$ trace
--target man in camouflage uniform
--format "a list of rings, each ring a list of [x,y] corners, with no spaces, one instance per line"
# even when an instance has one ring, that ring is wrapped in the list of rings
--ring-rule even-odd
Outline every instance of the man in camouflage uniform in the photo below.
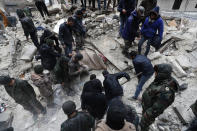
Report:
[[[15,102],[23,106],[24,108],[25,109],[29,111],[35,115],[37,115],[41,113],[44,114],[46,113],[46,110],[42,105],[36,98],[36,95],[33,88],[26,80],[22,80],[11,78],[8,76],[0,76],[0,84],[3,85],[4,85],[6,91],[9,95],[10,96],[15,100]]]
[[[178,91],[179,85],[175,79],[171,76],[172,70],[172,69],[171,65],[165,64],[159,64],[154,67],[155,73],[155,79],[151,84],[144,92],[142,96],[142,108],[143,108],[141,121],[140,124],[142,131],[147,131],[149,130],[149,126],[154,122],[156,117],[157,117],[164,112],[163,111],[173,103],[175,98],[175,92]]]
[[[51,106],[53,103],[53,95],[52,82],[50,76],[48,75],[43,74],[43,69],[42,65],[36,65],[34,68],[34,72],[36,72],[32,74],[31,77],[32,80],[34,85],[37,87],[38,87],[39,90],[42,97],[43,95],[44,99],[45,97],[47,101],[47,106]]]
[[[195,116],[197,117],[197,99],[196,102],[190,106]]]

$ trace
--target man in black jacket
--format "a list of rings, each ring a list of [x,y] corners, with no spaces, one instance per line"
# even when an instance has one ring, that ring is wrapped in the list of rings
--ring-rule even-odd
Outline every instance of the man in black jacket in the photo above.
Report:
[[[35,4],[38,10],[43,18],[44,19],[45,19],[44,16],[45,15],[49,16],[49,13],[46,5],[44,1],[45,0],[34,0],[35,2]]]
[[[147,81],[150,79],[154,72],[154,70],[150,60],[147,57],[143,55],[137,55],[137,52],[136,51],[132,51],[131,53],[130,51],[130,56],[132,60],[136,74],[138,74],[138,83],[135,94],[132,98],[132,99],[136,100],[138,97],[141,91],[143,86],[146,82]]]
[[[71,17],[69,17],[67,21],[60,25],[59,32],[59,39],[61,43],[62,44],[65,51],[65,55],[68,57],[71,57],[72,55],[72,45],[74,41],[73,39],[72,32],[72,28],[74,24],[74,19]]]
[[[62,56],[53,50],[55,49],[52,48],[52,45],[55,43],[51,40],[46,41],[49,43],[43,44],[41,45],[39,50],[40,56],[36,57],[37,61],[39,59],[41,59],[41,63],[44,69],[46,69],[50,71],[53,70],[56,64],[57,60],[56,58]]]
[[[44,32],[40,38],[40,45],[44,44],[45,42],[46,44],[48,39],[55,41],[55,45],[53,45],[54,49],[60,54],[61,54],[62,50],[59,46],[59,42],[57,37],[56,37],[55,33],[52,32],[48,29],[44,29]]]
[[[91,127],[92,129],[94,125],[94,118],[90,115],[88,114],[90,113],[83,112],[79,112],[76,110],[76,106],[74,102],[72,101],[69,101],[65,102],[62,106],[62,108],[64,112],[68,117],[68,119],[64,122],[61,124],[61,131],[91,131]]]
[[[93,117],[98,119],[102,119],[104,115],[107,108],[107,103],[105,95],[102,92],[102,84],[100,80],[98,79],[96,79],[96,75],[94,74],[93,73],[90,77],[90,81],[86,82],[84,85],[81,97],[81,106],[82,110],[87,110]]]
[[[46,110],[42,105],[36,98],[36,95],[33,88],[26,80],[22,80],[11,78],[8,76],[0,76],[0,83],[2,86],[3,84],[6,91],[9,95],[11,97],[15,100],[15,102],[23,106],[25,110],[27,110],[34,114],[35,115],[42,113],[46,113]]]
[[[110,103],[110,101],[115,98],[120,97],[124,96],[123,95],[123,89],[118,80],[119,79],[123,77],[124,77],[128,80],[130,80],[130,77],[127,73],[123,72],[118,73],[114,74],[108,74],[110,73],[106,70],[102,72],[103,75],[105,79],[104,78],[103,84],[105,92],[106,97],[109,105]]]
[[[22,25],[23,31],[24,29],[24,34],[25,34],[27,41],[30,34],[30,38],[31,36],[32,41],[37,48],[39,48],[39,44],[37,36],[37,31],[35,26],[31,18],[27,17],[26,17],[24,13],[21,13],[19,17],[19,19]]]

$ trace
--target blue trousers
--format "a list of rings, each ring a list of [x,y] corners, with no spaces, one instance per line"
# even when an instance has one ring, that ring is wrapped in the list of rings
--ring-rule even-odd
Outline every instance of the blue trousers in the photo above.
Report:
[[[121,16],[120,14],[120,26],[119,35],[122,36],[122,33],[124,29],[124,27],[128,17],[126,16]]]
[[[142,90],[143,86],[146,82],[147,81],[150,79],[153,74],[149,75],[145,75],[147,76],[143,75],[141,76],[138,83],[135,93],[134,97],[137,98],[138,98],[139,95]]]

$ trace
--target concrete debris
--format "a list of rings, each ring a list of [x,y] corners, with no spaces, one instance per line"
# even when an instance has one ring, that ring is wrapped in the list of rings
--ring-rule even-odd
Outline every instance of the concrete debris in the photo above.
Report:
[[[37,48],[33,45],[28,45],[24,47],[22,53],[21,58],[20,59],[28,62],[31,61],[32,61],[33,57],[37,50]]]
[[[32,63],[30,62],[31,63],[26,63],[21,67],[20,71],[21,73],[25,73],[27,71],[32,68]]]
[[[101,21],[105,19],[105,15],[98,15],[95,19],[95,21]]]
[[[11,126],[14,116],[13,113],[9,110],[7,110],[2,113],[0,113],[0,130],[3,130]]]
[[[169,57],[166,58],[167,62],[171,64],[173,68],[173,71],[178,78],[186,77],[187,75],[187,74],[182,68],[175,60],[174,58],[169,56]]]
[[[173,27],[177,27],[178,26],[175,20],[170,21],[168,22],[168,26]]]
[[[57,8],[54,8],[49,10],[48,11],[50,15],[55,15],[61,12],[61,9]]]
[[[184,55],[178,55],[180,56],[176,56],[176,60],[183,69],[186,70],[192,67],[191,62],[190,62],[188,57]]]
[[[161,58],[162,56],[160,52],[155,52],[151,54],[150,53],[149,58],[152,62],[153,60]]]

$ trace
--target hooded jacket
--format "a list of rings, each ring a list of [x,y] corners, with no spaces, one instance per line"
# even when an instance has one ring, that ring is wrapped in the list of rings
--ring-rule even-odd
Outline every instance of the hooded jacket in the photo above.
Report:
[[[44,68],[45,69],[49,70],[53,70],[54,66],[55,68],[56,61],[56,57],[60,57],[60,54],[56,53],[49,45],[45,44],[41,45],[39,50],[41,57],[40,56],[41,60],[41,63]]]
[[[159,14],[159,8],[158,6],[154,8],[152,12],[153,12],[158,15],[157,16],[157,17],[155,21],[153,22],[151,22],[150,17],[150,16],[147,17],[142,27],[141,32],[142,35],[148,38],[153,38],[157,33],[158,30],[158,34],[159,36],[161,41],[162,41],[164,29],[164,24],[162,19]]]
[[[143,73],[141,74],[147,76],[148,75],[152,75],[154,72],[154,70],[151,62],[146,56],[142,55],[138,55],[132,60],[133,62],[133,63],[136,73],[137,74],[141,72]]]
[[[145,9],[145,16],[149,16],[148,15],[152,9],[154,9],[157,5],[157,0],[142,0],[142,3],[141,1],[140,6],[143,6]]]
[[[130,77],[127,73],[123,72],[119,72],[121,73],[111,74],[109,74],[105,76],[105,80],[103,81],[104,91],[105,89],[105,94],[107,98],[107,100],[110,100],[114,98],[115,97],[119,96],[123,96],[123,91],[122,87],[119,82],[118,79],[122,78],[123,77],[124,77],[129,80],[130,78]]]
[[[142,96],[142,103],[143,109],[147,109],[149,110],[145,113],[152,113],[152,111],[157,110],[166,108],[173,103],[173,102],[175,98],[175,92],[178,91],[179,86],[176,80],[172,77],[171,78],[172,68],[170,65],[166,64],[160,64],[155,66],[157,66],[157,75],[155,78],[154,82],[152,82],[150,86],[145,90]],[[148,108],[152,108],[154,110],[152,110]],[[162,107],[164,108],[161,108]]]
[[[135,37],[137,36],[137,32],[139,28],[139,25],[141,21],[137,16],[137,11],[133,11],[127,20],[123,31],[122,34],[123,39],[127,40],[134,41]]]
[[[55,35],[55,34],[50,31],[51,30],[45,29],[44,32],[40,38],[40,45],[44,44],[45,43],[46,45],[46,40],[49,39],[54,40],[56,44],[55,46],[59,47],[59,43],[58,39]]]
[[[83,112],[78,112],[75,116],[67,120],[61,124],[61,131],[91,131],[91,127],[92,129],[94,125],[94,118],[87,113]]]
[[[132,11],[134,11],[136,3],[136,0],[120,0],[119,4],[118,5],[118,9],[116,9],[120,12],[120,16],[124,16],[129,17]],[[126,14],[123,14],[122,11],[124,9],[127,11]]]
[[[119,130],[114,130],[109,127],[105,122],[106,121],[103,121],[97,125],[96,131],[136,131],[135,126],[134,125],[130,123],[125,121],[125,124],[123,128]]]
[[[91,80],[85,83],[83,89],[82,94],[89,92],[92,93],[102,93],[102,84],[100,80],[98,79],[94,79],[92,80]]]
[[[64,23],[61,24],[59,28],[59,39],[62,45],[63,44],[68,45],[72,45],[72,43],[74,40],[73,39],[72,32],[72,28],[67,25],[65,21]]]

